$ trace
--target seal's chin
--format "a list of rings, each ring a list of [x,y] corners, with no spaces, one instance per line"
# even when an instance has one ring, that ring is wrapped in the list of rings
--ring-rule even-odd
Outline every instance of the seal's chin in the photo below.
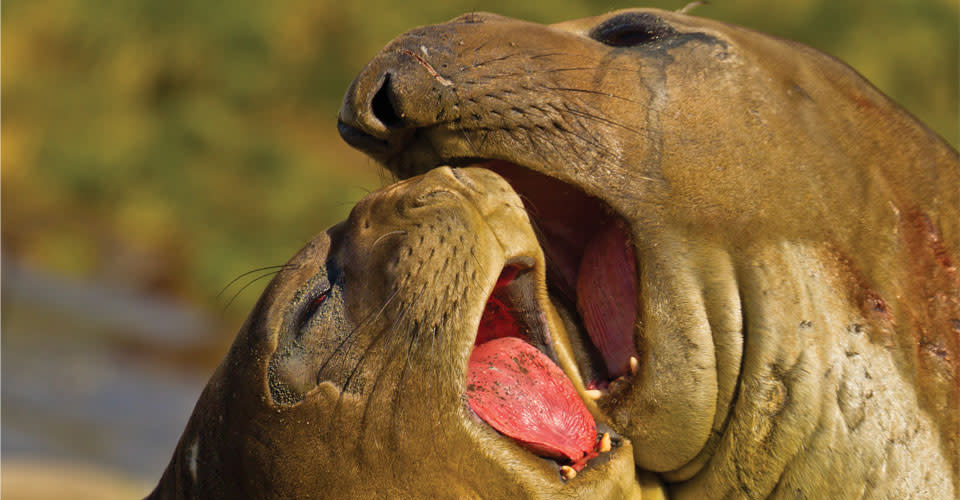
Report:
[[[606,460],[605,454],[622,442],[613,432],[598,432],[597,425],[571,381],[558,366],[557,354],[539,289],[543,289],[543,271],[535,269],[533,258],[512,259],[504,266],[486,303],[479,322],[472,352],[468,360],[465,395],[472,413],[478,418],[529,451],[541,457],[556,461],[564,478],[569,479],[593,460]]]
[[[523,201],[547,260],[547,278],[553,298],[569,311],[575,310],[579,316],[580,332],[568,332],[574,335],[586,333],[586,337],[576,343],[582,347],[577,362],[590,396],[596,398],[602,397],[609,390],[615,392],[628,385],[632,374],[637,372],[639,364],[634,330],[637,319],[637,266],[629,227],[625,220],[604,202],[567,183],[515,164],[497,160],[483,162],[476,165],[494,171],[507,180]]]

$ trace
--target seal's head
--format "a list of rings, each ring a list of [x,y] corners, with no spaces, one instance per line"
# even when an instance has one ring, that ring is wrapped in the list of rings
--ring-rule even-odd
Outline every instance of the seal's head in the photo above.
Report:
[[[782,495],[858,498],[865,483],[875,497],[951,496],[960,485],[960,275],[956,267],[960,239],[960,168],[956,152],[842,63],[811,48],[730,25],[676,13],[637,9],[547,26],[481,13],[467,14],[444,24],[415,29],[395,39],[365,66],[348,91],[339,114],[341,135],[402,178],[441,165],[475,164],[501,173],[524,199],[545,252],[551,293],[584,335],[571,336],[580,374],[614,427],[631,439],[638,467],[663,473],[678,498],[762,497]]]
[[[548,498],[632,498],[640,494],[629,443],[595,420],[557,364],[573,369],[570,354],[558,348],[565,332],[546,296],[544,259],[519,198],[499,176],[485,169],[439,169],[373,193],[359,202],[348,219],[312,240],[270,284],[201,397],[169,467],[152,498]]]

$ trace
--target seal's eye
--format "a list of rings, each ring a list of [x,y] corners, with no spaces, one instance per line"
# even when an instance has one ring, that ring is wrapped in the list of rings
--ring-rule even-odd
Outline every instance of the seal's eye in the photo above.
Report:
[[[678,33],[657,16],[647,13],[625,13],[609,19],[592,30],[590,37],[609,46],[616,47],[629,47],[662,40]]]
[[[330,294],[331,288],[328,284],[326,289],[313,299],[310,302],[303,310],[301,314],[301,323],[303,323],[313,316],[322,304],[326,301]]]
[[[300,324],[302,324],[311,318],[323,304],[327,301],[335,287],[342,286],[342,272],[338,265],[331,259],[326,264],[324,271],[315,276],[307,288],[314,291],[306,293],[316,294],[309,302],[304,301],[300,318]]]
[[[327,290],[320,295],[314,299],[310,307],[314,309],[320,305],[325,301],[329,294],[329,290]]]

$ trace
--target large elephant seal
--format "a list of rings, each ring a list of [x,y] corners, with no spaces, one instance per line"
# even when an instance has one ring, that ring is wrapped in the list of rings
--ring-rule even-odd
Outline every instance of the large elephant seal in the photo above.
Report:
[[[600,425],[597,429],[576,389],[555,365],[575,372],[563,325],[546,297],[544,258],[519,198],[502,178],[484,169],[440,169],[371,194],[355,207],[348,219],[310,241],[271,282],[200,398],[169,465],[151,499],[523,498],[662,499],[655,483],[637,479],[630,443]],[[586,440],[583,446],[541,430],[549,426],[558,435],[580,425],[573,434]],[[507,423],[509,433],[494,420],[497,412],[523,416]],[[532,411],[521,407],[530,400],[548,402]]]
[[[631,439],[637,467],[661,474],[675,498],[956,498],[960,450],[960,172],[957,152],[845,65],[806,46],[718,22],[657,10],[630,10],[548,26],[481,13],[467,14],[444,24],[414,29],[391,42],[364,68],[348,90],[339,115],[341,136],[402,178],[442,165],[480,165],[501,173],[524,199],[546,254],[550,289],[568,322],[586,333],[572,337],[578,372],[614,428]]]

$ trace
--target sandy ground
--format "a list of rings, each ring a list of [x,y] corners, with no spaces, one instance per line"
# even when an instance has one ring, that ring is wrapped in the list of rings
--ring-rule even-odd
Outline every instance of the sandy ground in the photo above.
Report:
[[[81,465],[55,461],[3,460],[0,464],[0,496],[5,500],[121,500],[140,499],[149,493],[152,485],[119,474],[104,468],[91,465]]]

